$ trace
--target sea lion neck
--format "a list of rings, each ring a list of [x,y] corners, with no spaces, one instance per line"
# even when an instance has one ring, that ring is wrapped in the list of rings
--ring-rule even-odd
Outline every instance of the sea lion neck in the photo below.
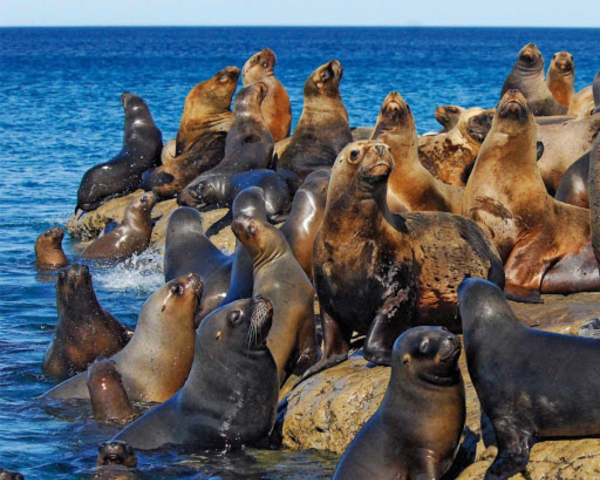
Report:
[[[290,248],[282,233],[278,231],[275,227],[267,226],[263,226],[260,233],[263,236],[267,236],[264,248],[255,248],[249,249],[251,255],[253,259],[255,269],[258,270],[265,266],[270,264],[274,261],[292,253]]]

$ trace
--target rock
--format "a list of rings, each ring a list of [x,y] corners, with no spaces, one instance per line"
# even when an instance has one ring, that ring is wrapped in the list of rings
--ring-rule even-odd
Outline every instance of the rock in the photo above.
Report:
[[[596,318],[585,323],[579,328],[578,335],[583,337],[596,339],[600,339],[600,319]]]
[[[374,129],[373,127],[353,127],[351,130],[353,141],[355,141],[368,140],[370,137]]]

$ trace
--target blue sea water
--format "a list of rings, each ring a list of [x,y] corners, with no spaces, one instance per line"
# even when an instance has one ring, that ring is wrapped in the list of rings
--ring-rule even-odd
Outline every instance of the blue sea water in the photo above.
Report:
[[[390,90],[399,90],[412,107],[420,132],[439,129],[432,114],[438,104],[491,107],[497,103],[499,92],[521,46],[531,41],[536,42],[548,62],[556,51],[567,50],[575,56],[577,90],[589,84],[600,65],[600,29],[354,28],[0,28],[0,466],[21,471],[29,479],[93,479],[97,444],[110,438],[117,429],[90,421],[88,411],[81,408],[48,409],[34,399],[52,386],[41,374],[40,365],[56,320],[54,276],[35,271],[33,247],[37,235],[47,228],[63,224],[73,211],[79,181],[87,168],[111,158],[121,147],[123,119],[119,98],[123,90],[140,94],[147,102],[166,141],[176,135],[185,96],[193,86],[229,64],[241,67],[249,56],[267,46],[278,55],[276,74],[289,91],[295,124],[302,110],[302,86],[307,76],[320,65],[336,57],[345,68],[341,91],[353,126],[374,124],[382,100]],[[186,456],[166,455],[140,456],[140,478],[165,479],[205,479],[217,474],[224,479],[330,479],[338,457],[316,452],[247,451],[236,455]],[[100,304],[132,327],[143,302],[162,282],[160,259],[151,257],[109,269],[91,266]],[[71,260],[77,255],[76,241],[66,238],[63,245]]]

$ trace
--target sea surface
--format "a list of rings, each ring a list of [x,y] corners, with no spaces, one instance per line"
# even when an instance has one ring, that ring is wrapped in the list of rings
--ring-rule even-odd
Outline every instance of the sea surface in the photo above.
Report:
[[[135,92],[145,98],[166,141],[176,135],[186,93],[195,85],[229,64],[242,67],[248,57],[267,46],[277,53],[276,74],[287,89],[292,103],[294,125],[301,114],[303,82],[314,69],[336,57],[345,68],[340,90],[353,126],[374,125],[382,99],[392,90],[399,91],[411,105],[420,133],[439,129],[432,114],[438,104],[491,107],[497,103],[500,90],[523,44],[536,42],[548,62],[555,52],[566,50],[575,56],[577,90],[589,85],[600,66],[600,29],[356,28],[0,28],[0,467],[21,471],[27,479],[93,479],[97,444],[111,438],[118,428],[100,425],[89,418],[89,409],[78,407],[50,408],[35,399],[53,385],[41,375],[40,366],[56,322],[55,275],[40,273],[35,269],[33,246],[37,235],[47,228],[63,224],[73,212],[78,184],[85,170],[112,157],[121,149],[123,114],[119,99],[123,91]],[[204,479],[216,476],[227,479],[330,479],[338,459],[334,455],[316,452],[259,451],[250,449],[237,454],[139,456],[139,479]],[[94,284],[101,304],[123,322],[133,327],[142,304],[162,283],[162,261],[160,256],[145,253],[142,257],[110,269],[92,266]],[[63,246],[72,261],[77,258],[76,242],[67,236]]]

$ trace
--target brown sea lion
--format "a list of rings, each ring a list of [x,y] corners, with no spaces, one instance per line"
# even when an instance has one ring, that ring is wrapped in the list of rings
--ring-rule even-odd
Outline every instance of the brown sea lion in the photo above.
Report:
[[[152,230],[152,223],[151,212],[156,203],[156,195],[152,192],[147,192],[133,199],[126,207],[123,220],[120,225],[101,237],[92,242],[82,253],[82,258],[95,259],[109,261],[115,261],[127,259],[134,254],[141,254],[149,247]]]
[[[394,167],[388,179],[387,200],[389,209],[393,213],[398,213],[410,211],[441,211],[461,214],[462,210],[462,188],[446,184],[434,177],[422,164],[419,160],[418,139],[414,118],[409,106],[398,92],[391,92],[384,100],[371,140],[377,140],[384,143],[389,147],[394,158]]]
[[[25,478],[21,473],[0,468],[0,480],[25,480]]]
[[[575,93],[574,89],[575,75],[575,63],[571,54],[565,51],[554,54],[546,76],[546,85],[556,100],[564,107],[569,108],[571,100]]]
[[[534,115],[538,116],[559,115],[566,114],[568,109],[560,104],[553,96],[545,82],[544,71],[544,60],[541,53],[535,44],[529,43],[523,47],[513,68],[507,78],[502,88],[500,96],[503,97],[507,90],[518,89],[527,100]]]
[[[123,348],[134,334],[100,306],[95,294],[89,269],[86,265],[73,264],[60,272],[56,284],[56,298],[58,318],[55,329],[55,334],[45,354],[42,365],[42,373],[63,380],[84,371],[98,356],[111,356]]]
[[[198,275],[190,274],[167,283],[147,300],[141,310],[133,337],[124,349],[111,357],[122,376],[124,387],[131,401],[144,402],[164,402],[183,386],[191,368],[194,354],[195,324],[194,319],[202,294],[202,281]],[[49,399],[89,398],[89,392],[86,384],[87,374],[82,373],[60,384],[41,397]]]
[[[589,209],[589,190],[588,186],[590,159],[590,152],[588,152],[569,167],[562,177],[554,196],[555,200],[580,207]],[[595,138],[597,144],[600,135]]]
[[[34,249],[36,257],[37,265],[40,267],[62,267],[68,265],[68,260],[62,248],[62,241],[64,237],[64,230],[59,227],[55,227],[47,230],[40,234],[36,241]]]
[[[345,147],[336,160],[329,185],[325,218],[315,239],[313,265],[315,286],[320,303],[323,323],[324,345],[323,359],[306,372],[307,376],[346,359],[352,332],[366,334],[363,352],[365,359],[379,364],[390,365],[393,343],[404,330],[417,325],[441,325],[460,332],[460,320],[457,316],[456,288],[462,279],[469,276],[488,278],[502,286],[504,273],[500,259],[490,241],[475,223],[461,216],[439,212],[418,212],[399,215],[391,214],[387,206],[387,181],[395,162],[387,146],[379,142],[357,142]]]
[[[302,180],[314,170],[331,168],[339,151],[347,144],[352,141],[352,134],[348,122],[348,115],[341,98],[339,87],[343,73],[343,69],[339,61],[333,60],[314,71],[304,83],[304,106],[299,122],[294,131],[289,144],[278,159],[278,168],[292,171]]]
[[[267,95],[260,107],[268,127],[272,134],[275,142],[282,140],[290,135],[292,118],[291,105],[288,94],[279,80],[275,77],[274,68],[276,61],[275,53],[270,48],[265,48],[248,59],[242,69],[242,81],[244,86],[259,82],[262,82],[266,84],[268,91]]]
[[[236,237],[246,248],[253,259],[253,296],[263,295],[271,300],[274,309],[273,324],[267,340],[267,344],[276,362],[281,385],[290,373],[301,374],[317,361],[319,352],[315,335],[314,304],[314,287],[295,258],[283,234],[277,228],[258,218],[241,215],[234,219],[231,228]]]
[[[454,105],[447,105],[445,106],[440,106],[436,107],[434,115],[435,115],[436,120],[443,126],[439,133],[441,133],[449,131],[457,125],[462,114],[466,109],[462,107]]]
[[[88,369],[87,382],[92,408],[93,417],[100,422],[119,423],[129,423],[139,416],[140,412],[132,405],[123,386],[121,374],[118,371],[114,360],[102,359],[94,362]]]
[[[171,198],[176,196],[186,185],[203,172],[214,167],[223,159],[225,148],[225,139],[234,118],[230,108],[233,95],[236,89],[240,72],[237,67],[228,67],[218,72],[214,77],[195,86],[186,97],[184,108],[176,140],[176,157],[159,167],[144,174],[141,188],[154,191],[160,198]]]
[[[578,116],[583,113],[589,104],[594,101],[593,90],[593,86],[587,86],[575,94],[572,98],[570,106],[568,111],[568,115]]]
[[[99,445],[97,459],[97,466],[99,467],[115,465],[122,465],[128,468],[135,468],[138,462],[137,457],[132,447],[125,442],[112,440],[114,441],[106,442]]]
[[[531,110],[522,94],[516,90],[509,90],[499,103],[492,127],[483,145],[465,191],[463,214],[477,222],[488,235],[496,247],[505,265],[506,277],[505,291],[507,296],[518,301],[540,302],[540,293],[564,293],[600,290],[600,277],[590,244],[590,214],[586,210],[555,201],[547,192],[538,168],[537,155],[537,127]]]

